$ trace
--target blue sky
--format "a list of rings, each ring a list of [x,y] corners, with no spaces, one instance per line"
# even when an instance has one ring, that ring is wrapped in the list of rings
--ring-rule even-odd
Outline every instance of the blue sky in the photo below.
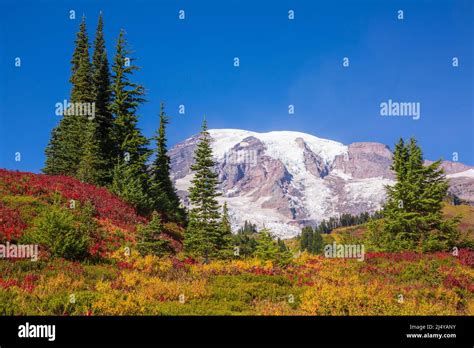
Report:
[[[160,100],[165,101],[171,120],[168,134],[170,146],[198,132],[204,114],[211,128],[238,128],[256,131],[295,130],[342,142],[374,141],[392,145],[400,137],[416,136],[428,159],[450,159],[456,151],[461,162],[474,165],[473,64],[474,7],[472,0],[406,1],[401,0],[261,1],[250,0],[216,1],[205,0],[195,1],[160,0],[154,1],[44,1],[2,0],[0,4],[0,167],[39,172],[44,163],[44,150],[52,129],[60,119],[55,114],[55,104],[69,97],[70,61],[81,15],[86,14],[89,35],[92,42],[99,11],[103,10],[108,53],[111,59],[119,29],[124,27],[141,69],[134,79],[146,87],[148,102],[140,108],[140,127],[150,137],[157,126],[157,115]],[[380,117],[380,103],[389,99],[402,102],[420,102],[422,115],[418,121],[405,117]],[[178,113],[179,104],[187,106],[185,116]],[[178,20],[179,9],[185,10],[186,20]],[[240,57],[240,68],[233,67],[233,57]],[[452,57],[459,57],[459,67],[452,68]],[[343,57],[350,58],[350,67],[342,67]],[[14,57],[21,57],[21,68],[14,66]],[[295,114],[288,115],[288,104],[295,105]],[[70,9],[76,10],[76,20],[69,20]],[[295,10],[295,20],[288,20],[289,9]],[[404,10],[404,20],[398,20],[396,12]],[[15,162],[15,152],[21,152],[21,162]]]

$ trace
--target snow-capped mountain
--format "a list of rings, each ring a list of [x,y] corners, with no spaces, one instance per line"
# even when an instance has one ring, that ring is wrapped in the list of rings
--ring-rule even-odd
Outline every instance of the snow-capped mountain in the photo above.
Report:
[[[284,238],[296,235],[304,225],[314,225],[324,219],[344,213],[358,214],[367,211],[372,212],[380,208],[385,198],[385,185],[393,184],[393,175],[389,168],[392,160],[392,153],[386,145],[370,142],[363,142],[346,145],[332,140],[322,139],[306,133],[287,131],[278,131],[263,133],[234,129],[217,129],[208,131],[213,139],[212,145],[220,181],[221,201],[227,201],[232,223],[234,228],[241,226],[245,220],[270,228],[274,233]],[[172,173],[176,188],[184,203],[188,205],[187,192],[193,175],[190,169],[193,159],[194,148],[200,138],[196,135],[173,147],[170,151]],[[460,198],[474,203],[474,168],[457,162],[444,161],[443,164],[451,184],[450,190]]]

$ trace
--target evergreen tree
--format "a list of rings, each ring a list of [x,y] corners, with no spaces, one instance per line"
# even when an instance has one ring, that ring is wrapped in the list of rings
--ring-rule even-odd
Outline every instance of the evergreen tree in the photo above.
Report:
[[[232,233],[230,220],[228,211],[227,202],[224,202],[223,209],[222,217],[221,222],[221,228],[224,234],[229,235],[233,234]]]
[[[167,152],[166,126],[169,122],[164,110],[164,103],[161,103],[160,110],[160,122],[157,134],[154,138],[156,145],[155,155],[156,155],[151,167],[151,173],[150,186],[154,202],[154,209],[165,213],[169,219],[181,222],[185,222],[185,213],[184,209],[180,207],[180,201],[178,195],[177,195],[170,177],[170,159]]]
[[[113,120],[113,116],[110,110],[111,96],[110,76],[109,67],[103,32],[103,21],[102,14],[100,12],[94,44],[94,51],[92,59],[92,90],[95,106],[95,116],[91,121],[92,125],[88,127],[88,137],[84,146],[83,167],[82,172],[92,172],[89,176],[93,177],[93,181],[85,180],[96,184],[106,185],[111,183],[112,178],[112,170],[115,163],[114,158],[114,151],[112,135]]]
[[[232,231],[229,214],[227,204],[227,202],[224,202],[222,214],[221,219],[221,224],[220,237],[218,243],[221,249],[220,256],[225,257],[232,257],[231,248],[233,244],[233,236]]]
[[[83,153],[84,135],[87,134],[87,115],[79,115],[71,110],[67,110],[57,127],[53,129],[51,139],[46,150],[46,159],[44,172],[53,175],[58,174],[76,176],[78,169]],[[70,80],[72,87],[70,101],[72,103],[93,103],[91,65],[89,55],[89,44],[86,27],[85,17],[83,17],[80,25],[80,29],[75,40],[75,48],[72,60],[72,74]]]
[[[141,177],[137,175],[135,168],[129,165],[125,162],[122,162],[114,166],[113,175],[113,179],[111,184],[109,187],[110,191],[135,207],[140,214],[147,215],[150,211],[150,210],[153,205],[153,201],[143,186],[143,183]]]
[[[192,185],[189,192],[189,198],[191,202],[191,208],[189,214],[189,223],[186,231],[184,243],[185,250],[190,253],[203,256],[207,260],[208,257],[215,256],[219,257],[231,250],[230,240],[225,237],[225,233],[221,228],[221,224],[218,203],[216,199],[218,195],[217,190],[218,180],[218,176],[214,171],[215,162],[213,160],[210,135],[207,130],[207,122],[204,120],[201,133],[201,137],[195,151],[194,158],[195,163],[191,167],[194,173],[194,177],[192,181]]]
[[[323,239],[321,233],[317,232],[319,231],[314,231],[313,234],[311,244],[310,252],[313,254],[321,254],[323,250]]]
[[[305,226],[302,230],[300,242],[300,250],[309,252],[313,254],[318,254],[322,252],[323,246],[323,239],[321,233],[325,233],[317,228],[313,230],[310,226]]]
[[[96,185],[102,184],[104,179],[104,167],[105,161],[102,155],[97,135],[97,126],[95,122],[89,121],[87,125],[84,145],[82,157],[79,165],[77,174],[76,175],[79,180]]]
[[[44,168],[41,170],[46,174],[52,175],[65,174],[68,169],[66,163],[64,154],[61,148],[63,143],[62,140],[64,137],[65,121],[61,120],[59,125],[54,128],[51,133],[51,137],[45,150],[46,159]]]
[[[113,180],[114,184],[114,192],[123,198],[127,194],[133,196],[140,196],[148,192],[148,179],[146,163],[151,152],[147,148],[148,142],[147,138],[143,136],[138,126],[138,118],[136,111],[140,104],[144,102],[143,96],[144,90],[143,86],[137,84],[130,81],[130,75],[139,68],[133,64],[134,59],[128,56],[132,53],[128,50],[126,41],[124,36],[125,32],[121,30],[117,41],[116,52],[112,69],[112,101],[110,109],[115,115],[113,130],[114,152],[116,161]],[[150,211],[152,207],[141,203],[139,207],[142,213],[146,213]],[[134,193],[130,192],[133,186]],[[123,189],[129,192],[119,191]],[[149,203],[148,198],[145,202]],[[119,181],[121,185],[117,184]]]
[[[419,250],[446,250],[454,246],[459,236],[457,229],[458,218],[450,219],[443,219],[442,208],[443,201],[447,195],[448,183],[443,170],[440,166],[442,162],[438,161],[424,167],[421,148],[417,144],[413,137],[407,145],[401,139],[395,148],[392,168],[396,176],[396,183],[391,187],[387,187],[387,200],[383,210],[383,221],[369,223],[368,241],[373,249],[392,250],[414,249]]]
[[[246,234],[255,234],[258,232],[257,229],[256,225],[246,220],[245,219],[244,226],[239,228],[237,232],[237,233]]]
[[[256,225],[246,220],[243,227],[239,228],[236,234],[232,236],[233,240],[234,246],[238,247],[240,257],[244,257],[253,255],[255,251],[257,243],[256,240],[258,233]]]
[[[148,141],[141,133],[137,126],[138,118],[136,112],[138,108],[144,101],[144,87],[130,81],[130,75],[139,68],[133,64],[134,59],[128,56],[132,53],[127,47],[124,30],[121,30],[117,41],[116,52],[112,69],[112,101],[110,109],[114,113],[115,117],[113,135],[113,139],[116,147],[115,152],[120,161],[124,161],[128,162],[127,157],[129,156],[130,162],[137,166],[144,166],[144,160],[149,154],[147,149]]]
[[[304,226],[301,233],[300,245],[300,249],[303,251],[310,251],[312,243],[313,231],[312,227],[310,226]]]
[[[153,212],[151,219],[148,225],[144,226],[140,226],[138,230],[138,237],[137,248],[141,255],[151,254],[154,255],[161,256],[172,251],[172,249],[168,241],[160,238],[160,236],[164,229],[160,216],[157,212]]]
[[[256,251],[255,253],[257,257],[263,260],[277,260],[279,252],[279,247],[273,238],[270,231],[266,228],[263,228],[259,233],[259,237],[257,240]]]
[[[284,243],[280,240],[275,240],[272,235],[270,230],[264,227],[259,233],[259,237],[258,237],[255,251],[255,255],[260,259],[264,261],[272,261],[276,263],[281,266],[288,265],[292,259],[292,255]]]

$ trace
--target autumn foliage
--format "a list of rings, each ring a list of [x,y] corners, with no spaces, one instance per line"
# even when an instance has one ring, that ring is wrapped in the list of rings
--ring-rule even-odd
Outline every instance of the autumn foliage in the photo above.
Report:
[[[94,218],[100,227],[93,236],[93,243],[90,249],[91,255],[104,257],[108,251],[117,249],[125,244],[132,245],[136,242],[136,225],[148,223],[148,218],[139,215],[133,207],[111,193],[106,189],[82,182],[74,178],[66,176],[55,176],[5,170],[0,168],[0,240],[7,241],[18,241],[27,230],[34,226],[36,217],[43,211],[49,207],[59,198],[64,208],[69,208],[72,201],[78,208],[90,203],[94,210]],[[178,237],[183,228],[169,222],[170,233],[165,229],[163,238],[169,240],[174,249],[180,250],[181,244]]]

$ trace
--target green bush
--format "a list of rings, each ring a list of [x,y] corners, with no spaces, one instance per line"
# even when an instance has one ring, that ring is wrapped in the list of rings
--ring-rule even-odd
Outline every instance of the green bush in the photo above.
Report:
[[[49,209],[43,211],[34,221],[34,226],[29,234],[28,239],[47,248],[52,257],[61,257],[72,260],[80,260],[88,257],[88,250],[91,240],[90,236],[96,226],[91,214],[90,209],[86,207],[82,213],[78,216],[74,215],[72,211],[61,207],[57,204],[53,204]]]
[[[21,314],[19,306],[17,302],[18,297],[17,293],[13,291],[0,288],[0,316],[10,316],[17,315]]]
[[[150,254],[160,256],[171,253],[173,249],[168,241],[160,238],[160,236],[164,228],[159,215],[155,212],[153,212],[151,220],[148,225],[142,226],[138,226],[138,237],[137,248],[140,254],[143,255]]]
[[[260,231],[255,250],[255,255],[260,259],[265,261],[270,260],[276,262],[278,265],[283,266],[288,265],[292,259],[292,255],[286,246],[282,241],[274,239],[269,230],[264,228]]]

